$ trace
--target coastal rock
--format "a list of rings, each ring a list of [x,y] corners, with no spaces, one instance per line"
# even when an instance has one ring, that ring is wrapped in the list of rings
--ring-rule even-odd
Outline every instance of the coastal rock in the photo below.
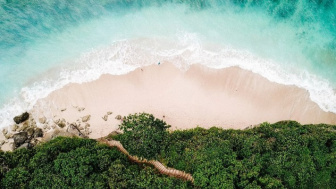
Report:
[[[31,145],[29,143],[25,143],[23,144],[16,149],[21,149],[26,148],[26,149],[30,147]]]
[[[82,122],[86,122],[90,120],[91,115],[87,115],[83,117],[82,118]]]
[[[103,115],[105,116],[101,118],[105,121],[107,121],[108,117],[108,115]]]
[[[64,128],[66,125],[66,121],[67,120],[63,119],[61,121],[60,120],[58,124],[57,124],[60,128]]]
[[[26,121],[22,126],[17,129],[18,132],[22,131],[26,131],[29,127],[29,125]]]
[[[117,115],[115,118],[115,119],[120,120],[122,119],[122,116],[121,115]]]
[[[110,115],[114,112],[109,112],[111,111],[107,112],[107,115]]]
[[[34,138],[43,137],[43,132],[41,128],[36,128],[34,132],[33,138],[34,136]]]
[[[29,113],[26,112],[18,116],[15,116],[13,119],[16,124],[19,124],[29,119]]]
[[[78,107],[77,111],[78,110],[80,112],[85,110],[85,108],[83,107]]]
[[[60,119],[53,119],[53,121],[56,125],[57,124],[60,122]]]
[[[5,127],[2,131],[3,135],[6,135],[8,133],[8,129],[6,128]]]
[[[20,127],[18,125],[14,124],[10,127],[13,132],[14,132]]]
[[[121,134],[119,133],[120,132],[115,131],[111,132],[108,136],[115,136]]]
[[[28,138],[32,137],[34,133],[34,128],[29,128],[26,130]]]
[[[24,143],[25,143],[25,142],[28,138],[27,132],[19,132],[21,133],[14,134],[13,139],[14,137],[14,146],[17,147],[18,147]]]
[[[42,124],[45,124],[47,120],[45,116],[39,118],[39,122]]]
[[[6,137],[4,138],[9,139],[13,137],[13,134],[11,133],[9,133],[4,136]]]
[[[69,125],[67,129],[67,132],[71,134],[76,136],[80,136],[80,132],[78,130],[78,125],[77,127],[76,123],[73,123]]]

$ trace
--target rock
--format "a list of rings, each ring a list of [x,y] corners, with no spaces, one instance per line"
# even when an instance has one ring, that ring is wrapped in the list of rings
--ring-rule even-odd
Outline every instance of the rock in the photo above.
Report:
[[[3,135],[6,135],[8,133],[8,129],[6,128],[5,127],[2,131]]]
[[[83,107],[78,107],[78,109],[76,109],[80,112],[86,109]]]
[[[110,115],[114,112],[109,112],[111,111],[107,112],[107,115]]]
[[[90,124],[86,123],[84,127],[86,128],[90,127]]]
[[[119,133],[120,132],[115,131],[111,132],[108,136],[115,136],[121,134]]]
[[[71,123],[67,129],[67,132],[72,134],[76,136],[79,136],[80,134],[78,130],[75,128],[79,127],[75,124],[77,123],[72,123],[72,125]]]
[[[31,147],[32,146],[28,143],[25,143],[23,144],[17,148],[17,150],[20,149],[26,148],[26,149]]]
[[[87,115],[87,116],[82,117],[82,122],[86,122],[90,120],[91,115]]]
[[[9,139],[13,137],[13,134],[11,133],[9,133],[4,136],[6,137],[4,138]]]
[[[4,140],[0,140],[0,147],[6,142]]]
[[[52,125],[51,128],[54,129],[58,126],[55,125]]]
[[[107,121],[108,117],[108,115],[103,115],[105,116],[101,118],[105,121]]]
[[[14,146],[17,147],[21,146],[24,142],[25,143],[26,140],[28,139],[27,132],[19,132],[21,133],[14,134],[13,139],[14,137]]]
[[[19,124],[29,119],[29,113],[26,112],[18,116],[15,116],[13,119],[17,125],[18,124]]]
[[[12,131],[16,132],[15,131],[19,128],[19,126],[15,124],[10,127]]]
[[[60,128],[64,128],[66,126],[66,122],[65,119],[63,119],[57,124]]]
[[[27,132],[28,139],[29,138],[32,136],[33,136],[34,132],[35,132],[34,129],[35,128],[28,128],[26,132]]]
[[[66,108],[62,108],[64,109],[61,109],[61,112],[66,111]]]
[[[34,138],[43,137],[43,132],[41,128],[36,128],[34,132],[33,138],[34,136]]]
[[[39,118],[39,122],[42,124],[45,124],[47,120],[45,116]]]
[[[122,116],[121,115],[117,115],[115,118],[115,119],[120,120],[122,119]]]
[[[55,119],[52,121],[56,124],[58,124],[60,121],[60,119]]]
[[[26,121],[22,126],[17,129],[18,132],[22,131],[26,131],[27,129],[28,127],[29,129],[29,125]]]

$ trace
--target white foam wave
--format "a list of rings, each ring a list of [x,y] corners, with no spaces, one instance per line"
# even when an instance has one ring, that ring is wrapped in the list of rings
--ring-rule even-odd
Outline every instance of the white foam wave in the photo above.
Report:
[[[57,78],[45,80],[23,88],[20,93],[20,97],[14,98],[0,110],[0,127],[5,127],[12,123],[12,117],[21,112],[30,110],[38,100],[45,97],[53,91],[61,88],[70,83],[80,83],[92,81],[97,79],[103,74],[111,74],[116,75],[125,74],[139,67],[158,63],[160,61],[170,62],[182,69],[186,69],[193,64],[201,64],[211,68],[220,69],[235,66],[248,70],[261,75],[273,82],[288,85],[295,85],[308,91],[311,99],[319,105],[323,110],[336,113],[336,94],[328,81],[294,67],[284,67],[274,61],[261,58],[247,51],[234,49],[229,46],[221,46],[210,44],[205,44],[196,33],[178,32],[175,40],[164,38],[143,38],[132,40],[124,40],[116,42],[106,47],[92,50],[91,52],[85,53],[69,67],[63,68]]]

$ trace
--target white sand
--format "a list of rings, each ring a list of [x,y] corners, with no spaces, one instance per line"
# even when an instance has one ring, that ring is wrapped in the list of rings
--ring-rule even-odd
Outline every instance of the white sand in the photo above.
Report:
[[[53,92],[46,98],[39,101],[32,112],[39,116],[45,115],[49,118],[64,118],[69,122],[73,122],[80,117],[91,114],[90,122],[92,131],[90,137],[95,138],[105,136],[118,128],[119,121],[115,119],[116,115],[126,115],[139,112],[146,112],[164,120],[175,129],[182,129],[193,128],[197,126],[208,128],[214,126],[225,128],[241,129],[267,121],[272,123],[282,120],[295,120],[303,124],[314,123],[321,123],[336,124],[336,114],[325,112],[315,103],[310,100],[308,92],[293,86],[287,86],[274,83],[254,73],[235,67],[218,70],[202,67],[198,65],[193,66],[187,71],[183,72],[171,64],[166,63],[159,65],[155,65],[136,70],[128,74],[119,76],[104,75],[96,81],[82,84],[70,84],[59,90]],[[105,122],[102,117],[109,111],[113,112]],[[75,107],[86,107],[80,113]],[[60,110],[66,108],[65,112]]]

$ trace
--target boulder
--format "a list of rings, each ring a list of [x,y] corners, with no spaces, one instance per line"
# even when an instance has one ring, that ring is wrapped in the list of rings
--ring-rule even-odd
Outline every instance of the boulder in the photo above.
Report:
[[[117,115],[115,118],[115,119],[120,120],[122,119],[122,116],[121,115]]]
[[[110,115],[114,112],[109,112],[111,111],[107,112],[107,115]]]
[[[29,119],[29,113],[26,112],[18,116],[15,116],[13,119],[17,125],[18,124],[19,124]]]
[[[23,144],[16,149],[21,149],[26,148],[26,149],[30,147],[29,143],[25,143]]]
[[[59,121],[57,125],[61,128],[64,128],[66,125],[66,120],[65,119],[61,119],[63,120]]]
[[[21,146],[28,138],[27,132],[19,132],[21,133],[14,134],[13,139],[14,137],[14,146],[17,147]]]
[[[0,140],[0,147],[6,142],[4,140]]]
[[[5,136],[6,139],[9,139],[13,137],[13,134],[11,133],[7,133]]]
[[[34,132],[33,138],[34,136],[34,138],[41,137],[43,136],[43,132],[41,128],[36,128]]]
[[[39,118],[39,122],[42,124],[45,124],[47,120],[45,116]]]
[[[101,118],[105,121],[107,121],[108,117],[108,115],[105,115]]]
[[[26,131],[29,127],[29,125],[26,121],[22,126],[17,129],[18,132],[22,131]]]
[[[83,117],[82,118],[82,122],[86,122],[90,120],[91,115],[87,115]]]
[[[60,122],[60,119],[53,119],[53,121],[56,125],[57,124]]]
[[[112,132],[107,136],[115,136],[121,134],[117,131],[114,131]]]
[[[80,112],[85,110],[85,108],[83,107],[78,107],[77,111],[78,110]]]
[[[73,123],[69,125],[67,129],[67,132],[71,134],[76,136],[80,136],[80,133],[77,128],[78,128],[77,124],[75,123]]]
[[[2,131],[3,135],[6,135],[8,133],[8,129],[6,128],[5,127]]]
[[[34,132],[34,128],[30,128],[32,127],[29,128],[26,130],[28,138],[31,138],[33,136]]]
[[[18,125],[14,124],[10,127],[11,129],[11,130],[15,132],[19,127]]]

